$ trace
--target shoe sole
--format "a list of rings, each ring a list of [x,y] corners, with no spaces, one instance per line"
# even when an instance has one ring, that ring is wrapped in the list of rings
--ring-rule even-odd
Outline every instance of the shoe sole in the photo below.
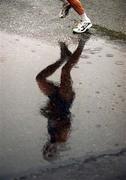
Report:
[[[91,28],[92,26],[92,24],[89,24],[84,30],[80,32],[78,31],[73,30],[73,34],[74,33],[80,34],[85,32]]]

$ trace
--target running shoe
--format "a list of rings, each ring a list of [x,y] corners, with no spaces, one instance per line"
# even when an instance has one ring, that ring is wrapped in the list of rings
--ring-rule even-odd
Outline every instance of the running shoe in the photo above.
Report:
[[[79,23],[78,26],[73,29],[73,32],[76,33],[84,33],[85,32],[92,27],[92,25],[91,21],[83,21]]]
[[[62,8],[62,9],[59,14],[60,19],[61,18],[65,18],[68,14],[71,7],[71,5],[67,3],[65,3]]]

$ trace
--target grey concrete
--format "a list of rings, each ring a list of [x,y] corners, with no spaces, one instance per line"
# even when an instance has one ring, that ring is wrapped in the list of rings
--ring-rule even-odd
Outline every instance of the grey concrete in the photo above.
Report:
[[[125,180],[125,166],[126,158],[125,154],[126,140],[126,67],[125,58],[126,60],[126,42],[119,39],[111,40],[109,36],[99,36],[93,28],[91,30],[92,34],[85,47],[78,63],[72,71],[71,75],[73,80],[73,85],[76,95],[71,111],[73,116],[71,136],[65,144],[60,144],[57,158],[52,162],[43,159],[41,150],[48,138],[47,131],[47,120],[39,114],[40,108],[46,103],[47,99],[38,89],[35,79],[36,74],[50,64],[56,61],[60,56],[58,41],[65,41],[73,52],[76,47],[79,39],[85,37],[72,34],[72,28],[76,23],[78,18],[75,12],[71,12],[67,19],[60,20],[58,17],[59,9],[62,3],[58,1],[54,2],[50,0],[27,0],[23,1],[19,0],[0,0],[0,79],[1,77],[0,91],[0,180],[4,180],[16,177],[21,177],[25,179],[60,179],[73,179],[99,180],[106,179],[114,180],[116,179]],[[94,23],[117,31],[126,32],[124,19],[125,17],[125,1],[119,1],[85,1],[85,5],[88,12]],[[60,69],[50,78],[55,81],[59,81]],[[120,30],[119,26],[122,24],[122,20],[124,22]],[[109,18],[107,14],[112,14]],[[115,14],[118,14],[119,20]]]

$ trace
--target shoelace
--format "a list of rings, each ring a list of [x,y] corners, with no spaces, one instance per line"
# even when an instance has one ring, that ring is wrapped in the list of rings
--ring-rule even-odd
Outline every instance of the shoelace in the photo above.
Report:
[[[81,28],[83,25],[85,28],[85,25],[86,27],[89,22],[80,22],[77,27],[77,28]]]

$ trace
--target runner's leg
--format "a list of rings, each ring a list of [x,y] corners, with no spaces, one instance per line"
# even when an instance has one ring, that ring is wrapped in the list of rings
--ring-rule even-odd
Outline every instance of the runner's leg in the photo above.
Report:
[[[83,7],[81,2],[79,1],[81,0],[67,0],[69,3],[78,14],[81,15],[84,13],[84,7]]]
[[[73,8],[80,16],[81,20],[81,24],[80,22],[77,27],[73,29],[73,32],[78,33],[82,33],[89,29],[92,25],[90,20],[87,16],[85,12],[84,6],[82,4],[80,0],[67,0],[69,3]]]

